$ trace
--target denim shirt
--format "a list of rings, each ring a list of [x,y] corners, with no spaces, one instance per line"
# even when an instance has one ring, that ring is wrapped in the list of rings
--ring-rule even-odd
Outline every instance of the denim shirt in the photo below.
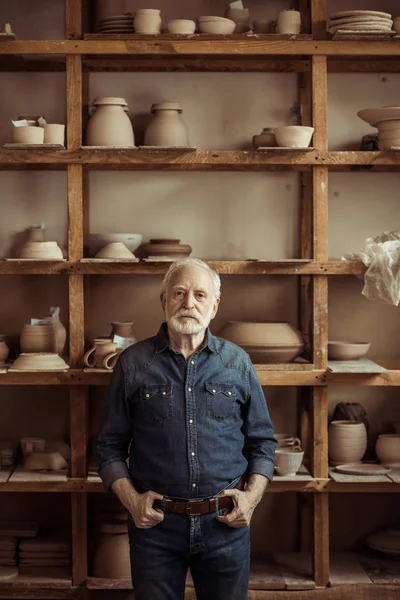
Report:
[[[247,353],[233,343],[214,336],[207,329],[204,344],[187,362],[182,354],[170,349],[167,326],[164,322],[157,335],[130,346],[119,356],[108,391],[107,405],[94,447],[100,475],[107,490],[119,478],[130,477],[135,487],[143,491],[152,489],[172,498],[194,499],[214,496],[243,474],[260,474],[272,481],[276,443],[265,398],[256,373]],[[129,454],[129,468],[126,462]]]

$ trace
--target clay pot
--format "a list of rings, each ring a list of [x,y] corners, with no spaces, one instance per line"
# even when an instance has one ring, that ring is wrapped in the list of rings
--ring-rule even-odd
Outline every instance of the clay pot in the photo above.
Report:
[[[301,126],[297,126],[284,126],[276,128],[274,131],[277,143],[281,147],[285,147],[304,148],[309,147],[314,130],[312,127]]]
[[[5,364],[7,359],[9,355],[9,349],[7,345],[5,340],[0,340],[0,366],[6,365]]]
[[[45,241],[45,227],[40,225],[35,225],[28,228],[28,236],[27,241],[30,242],[41,242]]]
[[[56,334],[52,325],[35,325],[25,324],[21,330],[20,341],[20,348],[22,353],[50,353],[55,352],[56,338]]]
[[[180,104],[173,102],[165,102],[152,105],[151,110],[153,116],[149,124],[146,129],[144,139],[144,145],[149,146],[157,146],[186,147],[190,146],[188,132],[186,127],[180,116],[183,110]]]
[[[174,240],[162,239],[151,239],[149,243],[143,245],[143,249],[147,254],[148,256],[153,257],[170,256],[176,258],[183,258],[189,256],[193,249],[189,245],[179,244],[180,240],[172,239]]]
[[[289,448],[278,448],[275,453],[275,467],[280,476],[295,476],[297,472],[300,468],[302,464],[304,455],[304,451],[297,447]]]
[[[46,320],[53,330],[54,336],[54,346],[52,352],[62,355],[64,353],[66,341],[66,330],[59,317],[46,317]]]
[[[91,146],[130,147],[135,147],[134,133],[131,122],[124,109],[127,105],[126,101],[122,98],[110,97],[101,97],[94,100],[93,105],[97,107],[94,113],[89,120],[86,132],[86,144]]]
[[[267,20],[254,20],[253,25],[253,29],[255,33],[271,33],[273,32],[272,23],[271,21]]]
[[[57,144],[64,145],[65,137],[65,125],[61,124],[47,124],[43,126],[44,132],[44,143]]]
[[[130,338],[134,337],[132,329],[134,323],[132,322],[113,322],[111,323],[112,327],[112,331],[111,336],[117,335],[124,338]]]
[[[69,445],[62,439],[56,439],[54,440],[46,440],[45,450],[48,451],[60,453],[64,460],[68,462],[71,457],[71,449]]]
[[[299,438],[296,438],[292,436],[288,436],[285,434],[276,434],[273,436],[277,439],[278,443],[278,448],[285,447],[292,447],[301,448],[301,442]]]
[[[353,421],[332,421],[329,426],[329,432],[328,447],[330,463],[335,466],[342,464],[357,462],[361,460],[367,448],[367,432],[364,423]]]
[[[131,260],[135,258],[134,254],[121,242],[113,242],[109,243],[96,253],[95,258],[102,258],[126,260],[126,259]]]
[[[140,34],[157,34],[161,33],[162,20],[160,15],[161,11],[156,9],[139,9],[135,11],[134,16],[133,24],[135,33]]]
[[[129,541],[127,533],[119,534],[101,533],[101,534],[95,546],[93,560],[93,576],[110,579],[130,579],[131,575],[131,569],[129,553]]]
[[[229,8],[225,11],[224,16],[234,22],[235,22],[236,26],[233,33],[244,33],[250,30],[250,18],[249,9],[245,8],[241,9]]]
[[[30,144],[42,144],[44,140],[44,131],[42,127],[33,126],[27,125],[29,126],[13,127],[13,143]]]
[[[378,437],[375,448],[379,461],[384,464],[399,463],[400,461],[400,434],[380,434]]]
[[[225,18],[219,17],[199,17],[198,20],[199,25],[199,29],[201,33],[222,35],[228,35],[234,33],[236,28],[236,24],[233,20]]]
[[[21,353],[11,366],[9,370],[28,371],[62,371],[69,369],[69,365],[58,355],[54,353]]]
[[[55,241],[38,241],[36,242],[28,242],[21,247],[20,254],[20,258],[27,258],[41,260],[57,260],[63,258],[62,250]]]
[[[170,21],[167,26],[168,32],[171,34],[179,35],[183,35],[194,34],[196,28],[196,24],[194,21],[186,19],[176,19]]]
[[[366,355],[370,347],[370,343],[366,342],[360,342],[354,343],[338,341],[328,341],[328,358],[334,360],[355,360],[360,358]]]
[[[115,343],[109,340],[101,339],[94,339],[92,348],[88,351],[86,353],[84,357],[84,364],[90,368],[105,368],[111,370],[114,368],[119,354],[121,352],[121,348]]]
[[[28,455],[24,462],[24,467],[29,470],[35,471],[44,470],[56,471],[64,469],[68,466],[65,460],[59,452],[49,451],[44,450],[37,452],[35,451]]]
[[[29,456],[32,452],[43,451],[46,445],[46,441],[44,438],[34,437],[20,437],[20,443],[23,455],[25,457]]]
[[[143,237],[141,234],[103,233],[105,234],[95,233],[84,235],[84,245],[88,247],[91,256],[93,256],[106,245],[113,242],[121,242],[133,253],[136,249],[141,244]]]
[[[299,34],[301,30],[301,15],[299,11],[293,10],[283,10],[278,15],[276,28],[278,34]]]
[[[263,128],[261,134],[253,136],[253,145],[255,149],[262,147],[273,147],[277,146],[277,142],[275,137],[274,128]]]

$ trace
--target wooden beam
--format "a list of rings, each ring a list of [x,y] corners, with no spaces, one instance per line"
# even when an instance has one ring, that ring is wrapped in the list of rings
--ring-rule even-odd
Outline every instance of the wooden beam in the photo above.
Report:
[[[303,29],[305,33],[311,33],[311,7],[310,0],[299,0],[299,9],[301,14],[301,18]]]
[[[78,261],[83,258],[83,169],[81,165],[69,165],[67,178],[68,200],[68,258],[70,262]]]
[[[67,56],[66,71],[67,99],[67,144],[69,150],[80,149],[82,145],[82,58],[79,56]]]
[[[327,102],[328,98],[327,89],[327,57],[315,56],[312,59],[312,69],[311,73],[312,81],[312,109],[313,125],[315,129],[313,137],[313,146],[322,152],[326,152],[328,149],[327,122]]]
[[[314,494],[314,529],[313,574],[313,578],[316,583],[317,587],[326,587],[329,582],[330,565],[329,564],[329,495],[324,492],[319,494]]]
[[[87,454],[88,432],[88,404],[89,388],[86,386],[74,386],[70,388],[70,431],[71,453],[71,477],[76,478],[86,478],[87,474]]]
[[[312,456],[312,474],[315,479],[323,478],[328,478],[328,387],[314,387],[312,394],[312,415],[313,433],[312,437],[313,441]]]
[[[326,25],[327,18],[326,9],[326,0],[311,0],[311,30],[314,40],[323,40],[327,38]]]
[[[84,348],[84,291],[83,286],[84,284],[82,275],[71,275],[69,278],[69,348],[70,357],[69,358],[71,367],[76,368],[81,366],[83,362]]]
[[[82,27],[82,0],[66,0],[65,7],[66,13],[66,39],[77,39],[81,38],[83,34]]]
[[[87,574],[87,554],[88,550],[87,545],[87,493],[71,493],[72,524],[72,581],[74,587],[83,586],[86,584]]]
[[[189,57],[185,58],[175,57],[167,58],[157,57],[152,58],[128,57],[123,59],[117,58],[83,58],[83,69],[92,72],[261,72],[276,72],[280,73],[307,72],[311,71],[311,62],[308,58],[298,59],[273,58],[269,59],[261,58],[247,58],[239,56],[233,61],[228,58]]]

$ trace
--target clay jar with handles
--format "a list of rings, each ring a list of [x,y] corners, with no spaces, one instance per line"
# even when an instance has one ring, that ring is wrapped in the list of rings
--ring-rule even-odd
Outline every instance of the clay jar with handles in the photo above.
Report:
[[[140,34],[148,34],[152,35],[161,33],[162,20],[160,14],[161,11],[156,9],[139,9],[135,11],[133,23],[135,33]]]
[[[94,100],[92,104],[96,109],[89,120],[86,132],[86,144],[93,146],[112,146],[135,147],[134,133],[130,119],[124,109],[127,105],[126,99],[114,97],[100,97]]]
[[[87,367],[94,368],[105,368],[111,370],[113,369],[116,363],[118,356],[121,351],[120,347],[109,339],[99,339],[101,338],[93,340],[93,347],[84,355],[84,363]]]
[[[189,147],[189,138],[187,129],[180,116],[183,110],[179,103],[171,102],[165,102],[152,105],[151,110],[153,116],[145,131],[144,142],[145,146],[166,146],[177,147],[181,146],[185,147]]]
[[[328,447],[330,463],[335,466],[342,464],[357,462],[361,460],[367,448],[367,432],[364,423],[355,421],[332,421],[329,427],[329,432]]]

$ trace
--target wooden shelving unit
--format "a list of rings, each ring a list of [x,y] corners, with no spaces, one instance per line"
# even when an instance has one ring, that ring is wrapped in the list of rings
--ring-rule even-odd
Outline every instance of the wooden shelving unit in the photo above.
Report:
[[[328,260],[327,223],[328,171],[400,171],[400,152],[328,152],[327,127],[327,72],[400,72],[400,42],[396,40],[373,42],[333,42],[325,39],[326,0],[298,0],[311,34],[294,40],[266,35],[238,36],[194,36],[189,40],[173,36],[131,36],[127,39],[99,39],[83,30],[88,2],[84,0],[66,0],[66,39],[57,41],[0,41],[0,71],[66,71],[67,148],[63,150],[0,150],[0,170],[53,169],[67,170],[68,198],[68,258],[66,262],[48,262],[0,261],[0,275],[59,275],[68,277],[69,301],[69,353],[71,370],[59,373],[0,373],[0,385],[13,386],[61,385],[69,387],[72,459],[70,472],[65,482],[0,482],[0,492],[69,492],[71,499],[73,559],[72,572],[44,579],[23,575],[12,585],[0,586],[0,598],[82,598],[102,590],[127,590],[130,582],[88,578],[87,494],[103,492],[101,482],[87,480],[89,387],[109,385],[110,373],[89,372],[83,369],[84,340],[84,280],[91,275],[161,275],[169,268],[167,263],[108,263],[83,258],[85,175],[90,169],[197,171],[300,171],[302,185],[301,254],[298,259],[277,261],[217,261],[208,263],[222,275],[298,275],[301,300],[301,326],[310,346],[310,364],[275,367],[255,365],[262,385],[281,386],[299,386],[302,401],[301,434],[303,445],[309,449],[309,478],[297,477],[289,481],[277,477],[266,493],[301,493],[309,498],[301,522],[312,524],[312,555],[277,555],[254,567],[249,598],[276,598],[259,590],[279,590],[282,600],[293,597],[299,600],[314,598],[313,588],[326,588],[314,593],[328,600],[352,597],[350,583],[357,583],[357,598],[399,598],[399,577],[377,578],[361,559],[356,570],[360,578],[355,582],[343,566],[343,558],[331,557],[329,550],[329,498],[331,493],[400,493],[400,479],[375,482],[331,479],[328,470],[328,387],[334,385],[359,386],[400,386],[400,366],[392,365],[385,373],[331,373],[327,365],[328,277],[338,275],[360,275],[366,271],[363,263]],[[314,150],[307,152],[203,151],[192,152],[82,149],[82,120],[87,99],[85,92],[88,73],[100,71],[176,71],[273,72],[298,73],[302,123],[315,126]],[[188,586],[187,599],[195,598],[193,590]]]

